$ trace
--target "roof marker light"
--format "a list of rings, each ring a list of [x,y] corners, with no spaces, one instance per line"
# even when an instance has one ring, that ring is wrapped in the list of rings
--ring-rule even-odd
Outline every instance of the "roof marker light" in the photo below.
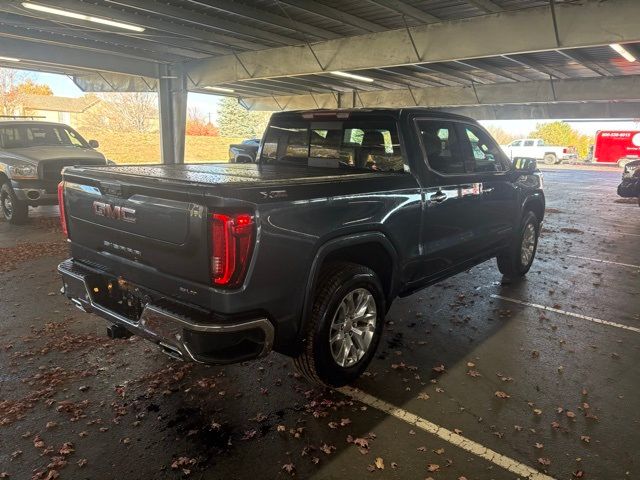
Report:
[[[616,43],[612,44],[610,44],[610,47],[618,53],[628,61],[631,62],[635,62],[636,60],[635,56],[633,55],[621,45]]]
[[[55,15],[91,22],[137,32],[144,32],[146,28],[131,24],[119,22],[111,19],[101,17],[97,17],[71,11],[28,2],[22,2],[22,7],[32,10]]]
[[[208,90],[221,92],[226,93],[234,93],[234,90],[229,88],[220,87],[212,86],[205,86],[204,89]]]
[[[354,80],[371,83],[369,82],[374,82],[373,78],[363,76],[341,71],[332,71],[331,74],[337,76]]]

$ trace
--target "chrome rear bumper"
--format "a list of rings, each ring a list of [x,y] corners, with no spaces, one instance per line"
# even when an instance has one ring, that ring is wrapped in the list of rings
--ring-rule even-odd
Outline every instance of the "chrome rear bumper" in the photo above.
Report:
[[[63,283],[62,293],[66,296],[79,308],[88,313],[94,313],[115,324],[121,325],[131,332],[155,343],[166,353],[176,358],[184,360],[210,364],[220,364],[233,363],[265,355],[272,349],[275,328],[267,318],[257,318],[236,323],[198,323],[186,314],[161,307],[150,302],[145,304],[139,320],[133,320],[98,303],[92,294],[93,288],[90,283],[90,276],[98,274],[70,260],[66,260],[58,266],[58,272],[62,275]],[[258,347],[248,355],[218,357],[213,346],[211,351],[206,350],[206,344],[223,336],[233,342],[244,341],[244,333],[261,331],[263,336]],[[255,338],[251,341],[255,343]]]

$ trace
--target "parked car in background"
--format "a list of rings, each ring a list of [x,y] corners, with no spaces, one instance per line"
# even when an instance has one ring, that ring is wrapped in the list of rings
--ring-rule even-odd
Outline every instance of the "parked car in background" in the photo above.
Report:
[[[640,160],[634,160],[625,164],[623,171],[621,182],[617,189],[618,195],[625,198],[638,198],[638,203],[640,207]]]
[[[384,330],[385,315],[396,297],[405,296],[495,257],[500,272],[511,280],[526,275],[534,259],[545,205],[541,176],[533,159],[514,167],[488,132],[473,119],[426,109],[324,110],[274,113],[265,134],[257,164],[153,165],[141,176],[136,166],[65,168],[61,185],[63,231],[68,232],[72,258],[59,265],[65,295],[81,308],[104,317],[111,325],[112,335],[138,334],[157,344],[165,353],[180,359],[211,364],[242,362],[274,350],[292,357],[298,370],[313,382],[341,386],[360,376],[374,356]]]
[[[2,120],[0,125],[0,208],[6,220],[13,224],[22,224],[28,219],[28,207],[58,204],[57,186],[61,179],[61,171],[65,166],[76,165],[103,165],[107,164],[104,155],[94,149],[98,147],[98,142],[94,140],[87,141],[76,131],[67,125],[49,122],[20,120]]]
[[[564,161],[573,161],[577,160],[577,154],[575,148],[567,146],[554,146],[546,145],[543,139],[518,139],[502,147],[508,157],[512,160],[516,158],[533,158],[539,161],[544,161],[545,164],[558,164]]]
[[[239,144],[232,144],[229,148],[229,159],[230,163],[255,163],[257,152],[260,145],[260,139],[255,138],[245,140]]]
[[[598,131],[596,134],[593,157],[593,161],[600,164],[616,164],[620,167],[624,167],[626,163],[640,158],[640,131],[623,131],[617,130],[615,131]]]

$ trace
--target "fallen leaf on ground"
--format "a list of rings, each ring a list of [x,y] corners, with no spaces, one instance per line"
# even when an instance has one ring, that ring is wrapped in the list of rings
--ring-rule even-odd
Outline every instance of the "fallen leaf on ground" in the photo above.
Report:
[[[377,457],[375,460],[375,465],[377,469],[379,469],[384,470],[385,467],[383,459],[381,457]]]
[[[428,464],[427,466],[427,470],[430,472],[435,472],[439,471],[440,467],[438,464]]]
[[[510,398],[510,394],[509,396],[506,392],[500,391],[496,391],[494,395],[499,398],[505,399]]]

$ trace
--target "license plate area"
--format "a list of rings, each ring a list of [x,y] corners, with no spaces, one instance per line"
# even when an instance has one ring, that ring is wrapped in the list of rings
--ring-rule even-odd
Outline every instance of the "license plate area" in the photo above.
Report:
[[[139,320],[146,304],[151,302],[150,295],[138,287],[121,278],[111,278],[98,275],[89,275],[86,280],[93,302],[104,308],[119,314],[135,322]]]

